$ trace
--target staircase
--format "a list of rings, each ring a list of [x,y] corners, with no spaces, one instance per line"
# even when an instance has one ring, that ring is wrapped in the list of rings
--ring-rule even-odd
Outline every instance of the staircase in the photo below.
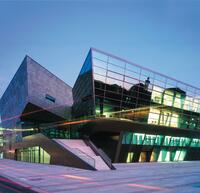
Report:
[[[63,139],[54,139],[54,141],[61,145],[63,147],[77,156],[81,159],[86,162],[97,170],[110,170],[110,169],[101,157],[101,156],[96,155],[92,149],[88,146],[87,146],[83,140],[79,140]]]

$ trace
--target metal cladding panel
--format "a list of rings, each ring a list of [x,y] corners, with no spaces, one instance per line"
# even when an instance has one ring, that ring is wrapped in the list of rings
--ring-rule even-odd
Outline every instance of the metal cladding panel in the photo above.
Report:
[[[16,127],[16,122],[18,122],[21,113],[26,105],[28,96],[28,92],[27,87],[28,89],[27,74],[27,56],[26,56],[23,61],[10,83],[3,95],[0,101],[0,111],[1,115],[2,127],[9,128]]]
[[[28,56],[26,56],[23,61],[10,83],[8,87],[2,97],[0,101],[0,111],[1,115],[2,127],[7,128],[21,127],[20,118],[24,110],[29,103],[33,104],[62,118],[69,118],[71,115],[71,107],[73,103],[72,92],[72,88],[65,83],[47,70]]]
[[[70,117],[70,107],[71,107],[73,103],[72,92],[72,88],[54,75],[36,62],[32,59],[28,58],[27,62],[28,62],[27,68],[28,74],[28,99],[29,103],[31,103],[49,111],[55,114],[64,118],[66,118]]]

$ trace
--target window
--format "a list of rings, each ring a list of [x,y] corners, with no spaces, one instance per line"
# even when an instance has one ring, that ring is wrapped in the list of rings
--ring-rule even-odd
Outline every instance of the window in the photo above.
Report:
[[[50,101],[55,103],[55,100],[57,100],[53,97],[47,94],[46,94],[45,98]]]

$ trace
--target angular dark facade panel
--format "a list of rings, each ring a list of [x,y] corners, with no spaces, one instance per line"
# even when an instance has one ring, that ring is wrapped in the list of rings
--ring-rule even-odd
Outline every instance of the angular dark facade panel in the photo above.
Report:
[[[26,56],[23,61],[10,83],[3,95],[0,101],[0,111],[2,122],[2,127],[9,128],[16,127],[16,124],[19,120],[21,114],[27,103],[28,99],[28,86],[27,67],[27,62],[28,56]]]
[[[73,103],[72,92],[72,88],[54,75],[28,56],[26,56],[23,61],[2,97],[0,101],[0,106],[2,122],[2,127],[6,128],[10,128],[21,127],[20,120],[29,122],[33,121],[37,122],[38,118],[38,123],[43,122],[51,122],[54,120],[49,117],[53,117],[55,114],[55,120],[63,120],[71,116],[71,107]],[[36,117],[36,114],[47,112],[45,119],[51,119],[46,121],[40,119],[41,116]]]
[[[71,107],[73,103],[72,92],[72,88],[53,74],[40,65],[32,59],[28,58],[27,72],[28,76],[28,100],[29,102],[50,112],[65,119],[69,118],[71,116],[70,113],[70,107]]]
[[[77,117],[92,116],[95,114],[94,107],[94,98],[93,83],[93,79],[92,74],[93,76],[92,69],[92,54],[91,50],[90,50],[82,67],[74,86],[72,90],[73,94],[74,103],[73,106],[73,117]]]

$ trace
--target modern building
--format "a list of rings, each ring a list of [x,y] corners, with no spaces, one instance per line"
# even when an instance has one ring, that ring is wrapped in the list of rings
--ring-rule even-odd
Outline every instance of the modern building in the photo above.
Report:
[[[22,139],[18,142],[14,139],[8,141],[15,140],[15,144],[7,149],[13,153],[11,157],[20,160],[25,151],[29,152],[26,156],[26,160],[34,162],[34,160],[30,160],[30,152],[34,152],[34,157],[39,152],[39,148],[43,147],[44,151],[43,156],[43,161],[48,157],[49,162],[55,164],[69,165],[91,169],[90,166],[94,166],[98,159],[93,156],[100,157],[111,168],[113,168],[111,162],[119,163],[134,162],[139,162],[200,160],[200,89],[156,72],[149,69],[91,47],[76,81],[72,89],[56,77],[28,57],[24,59],[30,63],[23,62],[4,94],[1,100],[0,105],[3,127],[17,127],[17,122],[24,124],[22,133],[26,133]],[[77,165],[73,165],[74,161],[61,162],[60,159],[73,158],[72,153],[77,160]],[[64,107],[61,111],[57,111],[52,104]],[[35,79],[34,74],[40,74],[39,81]],[[31,131],[23,132],[27,129],[33,129],[35,132]],[[20,79],[24,83],[21,87]],[[31,106],[33,105],[38,107],[36,109]],[[41,143],[46,139],[46,144]],[[12,105],[20,103],[16,107]],[[30,70],[19,70],[24,68]],[[33,94],[35,100],[31,99]],[[38,100],[42,102],[34,103]],[[90,151],[92,148],[94,155]],[[44,156],[45,152],[49,156]],[[36,80],[37,84],[33,84]]]
[[[70,118],[71,113],[70,111],[73,103],[72,92],[72,88],[43,67],[35,61],[28,56],[26,56],[23,61],[10,83],[8,87],[2,97],[0,101],[1,116],[2,122],[2,127],[7,128],[16,128],[26,127],[26,124],[35,124],[52,122],[58,120],[65,120],[66,118]],[[46,111],[42,111],[42,117],[40,113],[41,109],[47,109]],[[38,113],[29,113],[36,111]]]

